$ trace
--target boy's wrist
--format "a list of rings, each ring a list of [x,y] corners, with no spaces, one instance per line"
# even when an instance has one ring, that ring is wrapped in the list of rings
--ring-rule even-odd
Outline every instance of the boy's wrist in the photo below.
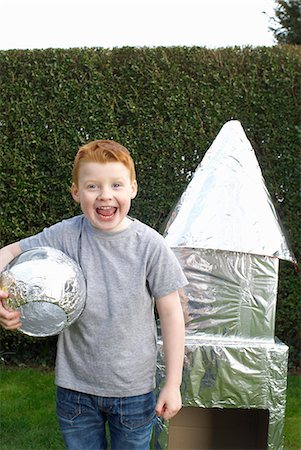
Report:
[[[179,381],[171,380],[166,379],[165,386],[165,387],[175,389],[180,389],[181,384],[181,380],[179,383]]]

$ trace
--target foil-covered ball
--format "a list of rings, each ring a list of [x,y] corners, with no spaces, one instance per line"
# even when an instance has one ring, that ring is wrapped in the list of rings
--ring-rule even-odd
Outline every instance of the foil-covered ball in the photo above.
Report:
[[[80,267],[74,260],[59,250],[48,247],[37,247],[22,253],[8,264],[0,276],[0,287],[9,293],[9,297],[6,302],[10,308],[20,310],[22,326],[19,330],[28,335],[40,337],[55,335],[59,333],[78,319],[84,308],[86,299],[86,285],[84,276]]]

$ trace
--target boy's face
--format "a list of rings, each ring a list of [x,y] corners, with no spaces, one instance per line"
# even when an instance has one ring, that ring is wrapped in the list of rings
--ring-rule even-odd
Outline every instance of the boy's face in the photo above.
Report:
[[[127,227],[129,223],[127,216],[131,205],[131,200],[137,195],[137,185],[136,181],[131,181],[129,171],[124,164],[117,162],[100,163],[96,162],[87,162],[81,164],[79,171],[78,187],[72,183],[72,195],[75,201],[79,203],[84,214],[91,224],[95,227],[104,231],[113,232],[121,231]]]

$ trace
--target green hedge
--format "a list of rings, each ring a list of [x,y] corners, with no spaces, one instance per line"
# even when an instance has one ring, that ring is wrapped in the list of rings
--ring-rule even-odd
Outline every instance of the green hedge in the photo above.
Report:
[[[300,46],[280,46],[272,48],[229,48],[213,50],[195,47],[103,49],[99,48],[62,50],[0,51],[0,90],[1,94],[0,139],[1,165],[0,183],[1,205],[0,216],[1,246],[39,231],[43,227],[79,212],[78,206],[72,202],[69,191],[72,161],[79,146],[88,140],[100,138],[117,140],[129,148],[136,162],[140,193],[133,203],[132,214],[159,230],[171,208],[189,181],[195,169],[224,123],[231,119],[238,119],[242,124],[255,150],[268,187],[296,256],[300,261],[300,217],[298,188],[300,184],[300,77],[301,69]],[[300,315],[300,278],[289,263],[282,262],[281,266],[276,326],[277,336],[290,346],[290,366],[299,365]],[[39,359],[41,353],[52,360],[55,339],[35,340],[16,334],[2,332],[2,351],[7,361]]]

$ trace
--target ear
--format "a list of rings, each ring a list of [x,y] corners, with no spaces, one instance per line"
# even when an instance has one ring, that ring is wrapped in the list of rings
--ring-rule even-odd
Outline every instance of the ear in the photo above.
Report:
[[[71,189],[71,193],[73,198],[75,201],[75,202],[80,203],[79,191],[76,185],[74,184],[76,183],[72,183]]]
[[[138,181],[134,180],[131,185],[131,199],[134,199],[136,196],[138,191],[138,187],[137,182]]]

